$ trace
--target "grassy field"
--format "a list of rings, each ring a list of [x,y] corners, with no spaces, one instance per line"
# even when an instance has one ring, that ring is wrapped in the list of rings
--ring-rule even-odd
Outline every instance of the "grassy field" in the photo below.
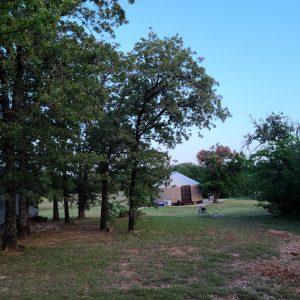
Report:
[[[48,231],[33,233],[29,240],[21,242],[24,247],[22,251],[15,253],[0,253],[0,299],[217,299],[300,299],[300,222],[275,218],[269,215],[262,209],[254,206],[255,202],[248,200],[228,200],[222,203],[209,206],[209,212],[220,212],[224,214],[223,219],[201,218],[197,216],[195,207],[143,208],[144,215],[139,220],[134,234],[127,234],[127,219],[120,219],[113,222],[111,232],[98,232],[98,222],[99,208],[93,209],[88,219],[83,221],[75,221],[73,225],[65,225],[61,222],[38,225]],[[45,207],[40,210],[41,214],[49,216],[49,209]]]
[[[49,219],[51,219],[53,215],[53,203],[46,200],[40,204],[39,207],[39,215],[40,215]],[[85,212],[87,217],[92,217],[94,218],[99,216],[100,218],[100,206],[95,206]],[[73,204],[69,204],[69,213],[71,218],[76,218],[78,215],[78,210],[77,205]],[[64,214],[63,203],[59,202],[59,210],[60,218],[64,218]]]

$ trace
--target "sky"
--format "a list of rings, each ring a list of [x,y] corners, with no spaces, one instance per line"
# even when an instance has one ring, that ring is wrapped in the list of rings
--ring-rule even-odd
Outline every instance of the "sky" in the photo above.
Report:
[[[228,108],[233,116],[224,122],[216,122],[216,128],[201,131],[203,138],[198,137],[198,132],[194,127],[190,139],[169,152],[173,160],[178,163],[189,162],[196,163],[196,153],[202,149],[207,149],[217,143],[227,146],[237,151],[241,150],[244,136],[253,130],[250,116],[255,119],[265,118],[272,112],[278,113],[282,112],[296,122],[300,120],[300,0],[170,0],[136,0],[135,5],[128,5],[126,0],[119,1],[125,10],[129,23],[120,27],[116,31],[116,40],[123,51],[130,51],[138,40],[142,37],[146,37],[150,27],[161,38],[178,34],[183,37],[185,46],[197,52],[198,56],[205,58],[203,64],[209,75],[219,82],[218,93],[223,97],[222,102],[223,106]]]

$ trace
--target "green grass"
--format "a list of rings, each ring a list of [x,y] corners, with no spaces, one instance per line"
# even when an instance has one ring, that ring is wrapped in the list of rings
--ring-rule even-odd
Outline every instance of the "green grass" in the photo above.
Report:
[[[52,203],[46,200],[40,204],[39,207],[39,215],[46,217],[49,219],[52,219],[53,213],[53,208]],[[100,207],[101,206],[97,205],[86,211],[86,216],[89,217],[96,217],[100,216]],[[77,205],[70,203],[69,206],[69,213],[71,218],[76,218],[78,215],[78,210]],[[60,218],[63,218],[64,214],[64,212],[63,203],[59,203],[59,210]]]
[[[138,221],[135,234],[127,234],[127,219],[116,220],[112,225],[114,230],[109,233],[97,232],[97,218],[90,218],[87,222],[75,221],[74,225],[67,225],[62,227],[65,239],[60,241],[60,232],[44,237],[36,235],[27,243],[27,247],[19,255],[0,253],[0,299],[217,299],[229,299],[234,296],[240,299],[297,299],[295,288],[298,283],[275,278],[264,278],[256,274],[248,274],[247,266],[257,259],[271,259],[279,256],[279,239],[270,234],[270,230],[285,230],[295,234],[300,234],[300,222],[275,218],[269,215],[263,210],[255,206],[255,201],[247,200],[228,200],[223,203],[208,206],[209,213],[218,212],[224,215],[223,219],[201,218],[196,215],[196,207],[186,207],[146,208],[142,210],[144,214]],[[84,237],[93,236],[81,240],[67,240],[65,235],[74,236],[79,233]],[[43,216],[50,216],[51,208],[46,205],[39,210]],[[248,278],[248,282],[237,287],[232,284],[242,278]],[[90,213],[92,217],[99,216],[99,208],[94,208]],[[39,244],[39,239],[45,239],[44,243]]]

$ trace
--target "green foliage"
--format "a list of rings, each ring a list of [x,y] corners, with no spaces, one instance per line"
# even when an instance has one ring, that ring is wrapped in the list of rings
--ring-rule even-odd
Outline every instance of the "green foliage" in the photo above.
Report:
[[[217,145],[211,147],[210,150],[202,150],[198,152],[197,157],[200,167],[204,175],[204,186],[206,189],[214,194],[215,201],[217,201],[221,194],[225,195],[230,193],[237,184],[240,172],[245,161],[244,154],[233,151],[228,147],[217,144]]]
[[[221,106],[221,97],[217,95],[215,89],[217,82],[207,74],[205,69],[201,65],[202,59],[196,57],[196,53],[189,48],[184,47],[183,39],[177,35],[169,38],[159,38],[155,33],[150,32],[147,38],[143,38],[135,44],[134,48],[127,56],[128,65],[127,76],[123,91],[128,97],[127,107],[132,115],[132,126],[137,137],[146,141],[153,140],[172,148],[177,144],[188,138],[191,126],[196,126],[199,131],[204,128],[213,127],[215,119],[225,120],[230,114],[227,109]]]
[[[137,169],[137,175],[135,197],[136,195],[136,207],[148,206],[152,206],[159,193],[159,187],[169,180],[170,176],[170,158],[167,153],[163,152],[150,148],[151,149],[146,149],[137,156],[139,163]]]
[[[258,141],[261,147],[251,156],[252,164],[252,169],[254,173],[256,186],[256,193],[262,207],[267,209],[274,214],[278,214],[296,216],[300,216],[300,146],[299,137],[296,136],[296,128],[284,114],[276,115],[274,113],[258,124],[254,122],[255,133],[247,135],[247,142]]]
[[[256,152],[252,157],[255,167],[255,171],[257,182],[258,199],[260,200],[260,205],[273,213],[278,214],[300,216],[300,144],[298,140],[291,139],[270,144],[262,150]]]
[[[296,131],[294,125],[290,122],[289,118],[282,113],[276,115],[274,112],[267,116],[265,120],[261,119],[258,121],[252,119],[252,122],[255,129],[254,133],[250,134],[249,132],[245,137],[245,146],[249,146],[252,142],[258,142],[258,146],[266,144],[270,142],[275,142],[288,139]]]
[[[0,1],[0,17],[1,21],[0,38],[0,117],[1,188],[7,195],[6,199],[14,199],[14,195],[18,192],[23,194],[32,201],[42,194],[42,187],[37,193],[31,182],[39,183],[39,175],[51,181],[55,177],[60,177],[63,186],[56,186],[53,181],[48,184],[48,189],[62,190],[66,201],[74,188],[75,178],[81,165],[92,171],[94,163],[102,158],[94,152],[88,152],[84,144],[85,129],[94,119],[99,119],[102,112],[101,99],[105,94],[99,72],[103,74],[112,48],[101,41],[107,35],[114,35],[114,27],[126,23],[125,13],[118,0],[90,1],[65,0],[59,1],[26,0],[12,1]],[[5,235],[14,237],[12,247],[16,247],[14,216],[14,204],[11,209],[7,209],[5,214],[10,215],[10,224],[6,223]],[[96,58],[101,57],[102,61]]]
[[[195,53],[184,46],[182,38],[176,36],[161,39],[153,32],[136,43],[132,51],[126,54],[119,53],[115,47],[104,42],[105,35],[114,35],[114,27],[126,23],[125,13],[118,0],[87,1],[64,0],[60,1],[23,0],[19,1],[0,1],[0,17],[3,22],[0,31],[0,133],[3,138],[0,143],[1,159],[1,188],[12,194],[17,191],[32,199],[38,199],[43,195],[49,194],[65,201],[71,200],[71,194],[79,193],[79,202],[87,207],[94,201],[95,189],[94,178],[104,181],[103,194],[116,190],[123,184],[134,208],[152,203],[157,194],[159,184],[169,176],[169,158],[166,153],[152,149],[153,140],[170,149],[190,136],[190,126],[196,126],[200,130],[213,127],[216,119],[225,120],[230,114],[221,104],[221,98],[216,92],[217,83],[201,65],[202,58],[197,58]]]
[[[120,218],[122,218],[128,215],[128,204],[123,201],[124,202],[116,201],[118,200],[111,202],[109,202],[109,219]]]
[[[179,35],[161,39],[155,33],[150,32],[147,38],[142,38],[124,58],[125,77],[120,84],[120,89],[117,96],[125,105],[124,109],[128,116],[129,134],[131,138],[131,144],[128,149],[128,159],[131,175],[129,186],[129,202],[130,206],[129,221],[130,231],[134,226],[134,212],[140,200],[145,197],[140,196],[137,178],[142,178],[138,173],[140,160],[150,147],[151,142],[156,142],[166,147],[171,148],[189,138],[191,126],[195,126],[199,131],[214,126],[215,119],[225,120],[230,115],[227,109],[222,107],[221,98],[215,91],[216,81],[206,73],[205,69],[201,65],[202,58],[196,58],[196,54],[189,48],[185,48],[182,39]],[[143,188],[149,185],[143,184]]]

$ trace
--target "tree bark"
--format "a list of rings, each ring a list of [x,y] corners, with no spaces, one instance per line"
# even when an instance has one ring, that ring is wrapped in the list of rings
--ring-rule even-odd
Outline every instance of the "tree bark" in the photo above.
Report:
[[[219,201],[220,196],[221,192],[220,190],[216,190],[218,191],[214,191],[214,196],[213,203],[218,203]]]
[[[26,196],[28,188],[28,184],[26,182],[26,177],[30,175],[28,175],[28,171],[29,167],[28,166],[29,156],[28,151],[30,142],[26,138],[26,129],[23,128],[21,137],[19,138],[21,143],[19,146],[19,151],[18,155],[20,168],[20,174],[21,182],[19,182],[19,200],[18,223],[18,238],[27,238],[27,236],[30,232],[29,215],[29,202]]]
[[[16,48],[15,64],[16,62],[16,72],[15,77],[11,86],[12,90],[11,99],[8,92],[3,87],[8,87],[11,83],[6,79],[7,73],[3,66],[0,66],[0,84],[1,82],[0,98],[1,112],[4,122],[8,127],[5,137],[3,137],[3,155],[5,167],[5,178],[4,182],[5,192],[5,220],[3,236],[3,250],[16,249],[17,247],[17,237],[16,214],[16,184],[15,173],[16,169],[15,160],[15,153],[16,151],[15,146],[16,134],[14,129],[9,127],[9,125],[16,125],[19,120],[24,100],[23,77],[25,70],[23,62],[23,51],[19,44]]]
[[[102,180],[102,194],[101,211],[100,226],[100,230],[107,230],[108,228],[109,212],[108,193],[108,185],[109,183],[107,178],[109,170],[109,165],[110,164],[106,163],[103,169],[102,175],[103,173],[104,177]]]
[[[64,198],[64,212],[65,218],[64,220],[65,224],[70,224],[69,208],[69,206],[68,199],[66,198]]]
[[[16,213],[16,184],[14,179],[15,167],[15,155],[14,142],[13,137],[9,136],[4,139],[4,147],[3,151],[5,164],[5,215],[5,219],[3,235],[3,250],[15,250],[17,247],[17,236]],[[14,121],[8,118],[8,122]]]
[[[85,204],[83,199],[82,198],[80,202],[79,200],[78,207],[78,219],[84,219],[85,217]]]
[[[5,196],[5,219],[3,237],[3,250],[15,250],[17,247],[17,237],[16,216],[16,194],[14,190],[8,190]]]
[[[19,206],[18,225],[18,237],[23,239],[27,238],[28,232],[29,217],[27,207],[27,203],[26,198],[22,195],[20,193],[19,198]]]
[[[58,204],[58,200],[56,196],[53,196],[53,221],[59,221],[59,211]]]
[[[67,178],[66,171],[64,171],[63,176],[63,190],[64,206],[65,224],[70,224],[69,208],[68,197],[69,196],[68,193]]]
[[[131,177],[129,193],[129,216],[128,229],[129,231],[133,231],[134,230],[136,215],[136,207],[135,198],[136,180],[137,172],[135,163],[131,172]]]
[[[86,182],[85,178],[85,174],[83,174],[82,170],[82,166],[79,167],[78,184],[78,219],[84,219],[85,217],[86,198],[85,186]]]
[[[29,214],[30,204],[27,198],[26,204],[26,208],[27,220],[26,227],[27,235],[31,233],[30,226],[30,216]]]

